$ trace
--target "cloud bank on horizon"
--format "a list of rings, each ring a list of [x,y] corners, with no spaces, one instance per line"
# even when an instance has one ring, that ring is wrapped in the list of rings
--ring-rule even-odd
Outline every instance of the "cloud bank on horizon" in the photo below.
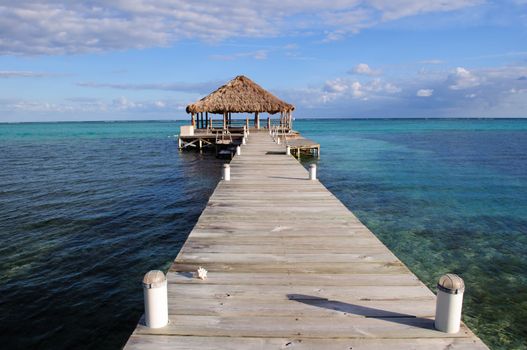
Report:
[[[413,0],[266,0],[255,3],[239,0],[228,2],[213,0],[194,2],[174,0],[43,1],[3,0],[0,5],[0,121],[80,120],[93,119],[171,119],[185,117],[184,107],[238,74],[245,74],[297,107],[297,117],[527,117],[527,2],[523,0],[444,0],[436,3]]]

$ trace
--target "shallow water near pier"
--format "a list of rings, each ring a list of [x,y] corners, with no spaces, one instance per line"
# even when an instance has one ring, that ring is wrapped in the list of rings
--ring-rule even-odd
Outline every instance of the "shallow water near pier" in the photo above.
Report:
[[[0,124],[0,342],[10,348],[72,348],[115,349],[123,346],[142,313],[141,276],[148,270],[168,267],[195,223],[220,177],[222,163],[212,155],[178,151],[175,136],[182,122],[88,123]],[[414,273],[433,289],[441,273],[452,272],[460,274],[466,282],[464,321],[493,349],[523,349],[527,341],[527,134],[527,120],[444,120],[297,120],[295,126],[303,135],[321,142],[322,157],[318,160],[304,158],[303,163],[318,162],[319,179],[374,232]]]

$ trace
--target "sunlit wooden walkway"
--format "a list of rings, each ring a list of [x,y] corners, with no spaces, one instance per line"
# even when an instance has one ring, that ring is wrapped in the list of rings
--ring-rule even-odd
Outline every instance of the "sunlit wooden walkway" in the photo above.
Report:
[[[486,349],[485,345],[464,325],[458,334],[450,335],[434,330],[433,323],[435,296],[332,194],[319,181],[310,181],[306,170],[292,156],[286,156],[284,146],[274,144],[267,133],[252,133],[240,156],[236,156],[231,163],[231,181],[219,183],[208,204],[168,273],[169,312],[170,324],[162,329],[149,329],[139,324],[126,345],[127,349],[431,349]],[[209,271],[207,280],[198,280],[193,274],[200,265]]]

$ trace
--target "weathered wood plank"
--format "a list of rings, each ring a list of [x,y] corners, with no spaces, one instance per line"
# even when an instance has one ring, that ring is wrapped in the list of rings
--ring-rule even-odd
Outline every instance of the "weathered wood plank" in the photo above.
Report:
[[[168,272],[167,276],[169,283],[184,284],[234,284],[238,285],[242,284],[257,285],[264,284],[264,285],[327,286],[338,286],[342,287],[349,286],[390,286],[421,285],[419,279],[413,275],[405,273],[399,274],[338,274],[289,274],[288,278],[284,278],[283,274],[277,273],[247,273],[217,272],[211,275],[205,280],[197,279],[195,272]]]
[[[292,254],[290,253],[285,254],[284,251],[271,253],[257,253],[207,252],[205,248],[204,251],[184,252],[178,255],[176,261],[183,263],[187,262],[198,263],[242,263],[246,261],[251,261],[255,263],[266,263],[271,262],[286,263],[319,262],[351,263],[356,262],[396,262],[397,258],[390,252],[355,254],[349,253],[343,253],[339,254],[331,253],[318,253],[314,250],[311,254],[301,253]]]
[[[296,273],[315,274],[325,274],[329,273],[338,274],[363,274],[410,273],[408,269],[400,262],[388,263],[332,263],[304,263],[300,264],[260,263],[247,262],[243,263],[212,263],[176,262],[170,267],[169,271],[176,272],[191,272],[195,271],[201,266],[211,272],[239,272],[256,273],[261,272],[280,273],[284,274],[285,279],[287,275]]]
[[[132,335],[125,348],[132,350],[142,349],[147,350],[186,350],[190,349],[211,350],[225,349],[236,350],[280,350],[287,349],[310,350],[314,349],[337,350],[346,350],[350,349],[371,350],[385,349],[396,350],[414,350],[418,349],[437,350],[480,350],[487,349],[481,342],[467,338],[438,338],[416,339],[309,339],[296,337],[286,338],[277,338],[221,337],[142,335]]]
[[[169,313],[175,315],[195,315],[226,316],[230,317],[239,316],[294,316],[329,317],[339,317],[343,315],[351,317],[433,317],[435,310],[429,298],[397,302],[381,300],[357,300],[352,303],[346,303],[329,299],[312,299],[305,302],[292,302],[288,300],[275,300],[271,303],[265,299],[216,298],[188,297],[179,296],[170,300]]]
[[[168,326],[158,329],[150,329],[140,325],[136,330],[136,334],[184,335],[199,336],[259,337],[294,337],[327,339],[332,338],[394,338],[399,339],[404,338],[408,339],[421,338],[463,338],[468,336],[469,332],[465,326],[456,334],[447,334],[434,329],[433,320],[428,318],[401,317],[385,318],[360,318],[343,316],[331,318],[326,322],[319,317],[255,316],[223,317],[212,316],[177,315]]]
[[[179,284],[169,283],[168,288],[170,296],[175,298],[180,296],[191,297],[213,297],[228,299],[233,298],[256,299],[286,300],[293,303],[297,300],[317,300],[321,298],[335,300],[341,302],[349,302],[357,300],[384,300],[427,299],[434,296],[432,292],[423,285],[416,285],[390,286],[390,287],[374,285],[372,286],[346,286],[346,288],[341,288],[341,286],[308,286],[286,285],[253,285],[241,284],[239,285],[227,284],[201,285],[197,284]]]

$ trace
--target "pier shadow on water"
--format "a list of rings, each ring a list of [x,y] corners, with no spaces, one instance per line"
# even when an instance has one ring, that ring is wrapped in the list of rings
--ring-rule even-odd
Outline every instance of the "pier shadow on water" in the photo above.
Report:
[[[395,312],[343,302],[320,297],[300,294],[287,294],[288,299],[308,305],[340,312],[344,314],[363,316],[369,318],[381,319],[390,322],[401,324],[418,328],[429,329],[434,330],[434,320],[432,319],[424,318],[409,314]]]

